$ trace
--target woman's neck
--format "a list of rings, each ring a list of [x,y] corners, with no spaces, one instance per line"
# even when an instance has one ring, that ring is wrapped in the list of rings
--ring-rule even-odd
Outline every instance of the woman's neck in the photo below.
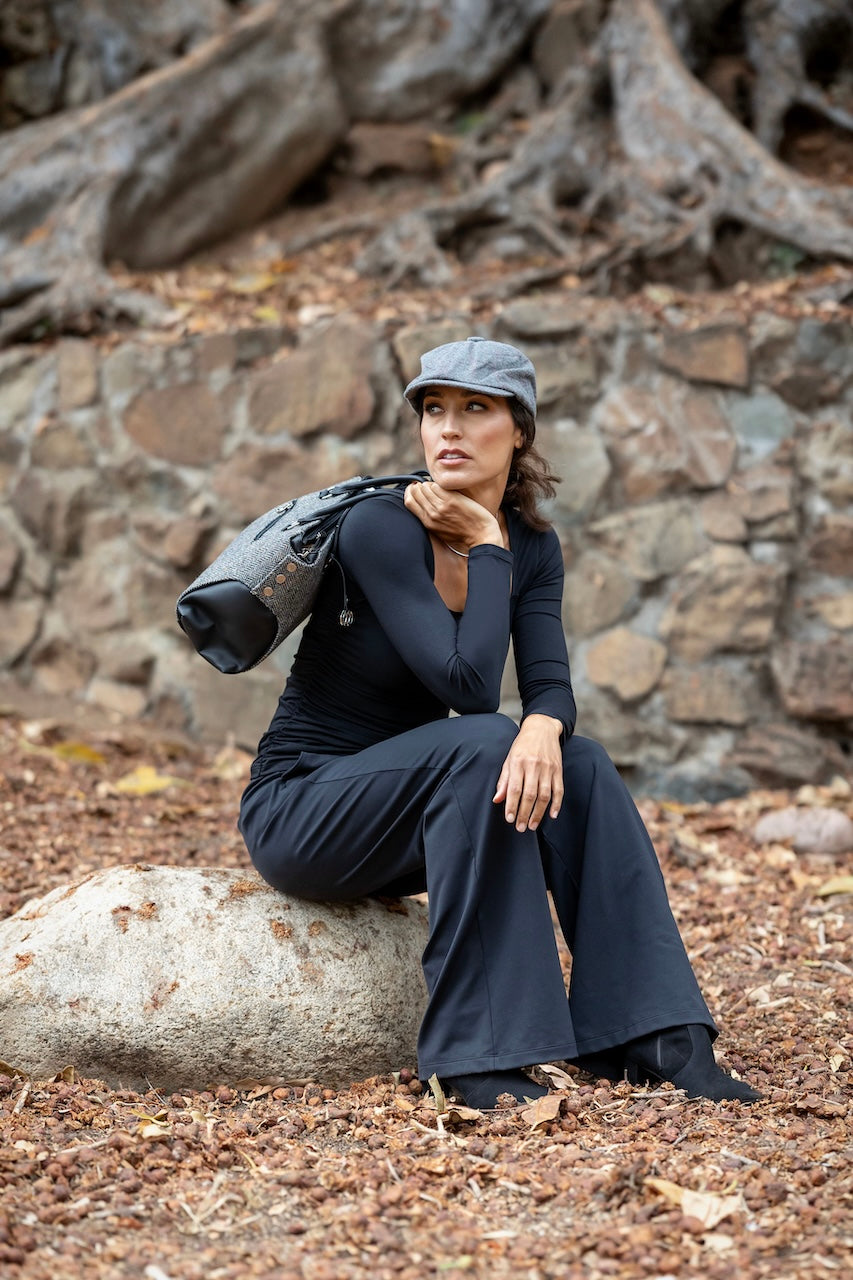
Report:
[[[502,503],[506,485],[499,487],[495,485],[481,487],[475,487],[459,490],[462,494],[476,502],[487,510],[497,520]]]

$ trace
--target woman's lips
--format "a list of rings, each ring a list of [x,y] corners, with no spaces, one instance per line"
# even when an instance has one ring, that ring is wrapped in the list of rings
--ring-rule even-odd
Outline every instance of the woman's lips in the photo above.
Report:
[[[447,464],[462,463],[470,460],[469,456],[459,451],[446,451],[438,454],[437,461]]]

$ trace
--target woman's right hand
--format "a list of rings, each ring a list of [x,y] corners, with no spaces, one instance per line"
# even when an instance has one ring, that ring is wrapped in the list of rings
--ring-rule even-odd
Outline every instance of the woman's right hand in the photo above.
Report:
[[[412,483],[405,490],[404,501],[408,510],[418,518],[427,530],[446,542],[466,549],[486,543],[503,546],[503,538],[499,522],[486,508],[462,493],[445,489],[432,480],[419,483]]]

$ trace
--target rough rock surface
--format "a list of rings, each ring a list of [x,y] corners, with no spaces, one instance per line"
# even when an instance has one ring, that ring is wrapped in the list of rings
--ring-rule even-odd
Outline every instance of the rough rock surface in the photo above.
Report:
[[[740,320],[713,321],[714,298],[685,299],[658,316],[562,288],[509,303],[489,320],[465,300],[427,307],[417,323],[406,314],[334,317],[181,335],[118,335],[107,344],[65,338],[0,352],[0,599],[6,624],[0,636],[0,668],[25,695],[75,699],[216,743],[229,736],[251,750],[269,721],[294,654],[289,643],[249,676],[222,677],[195,655],[175,625],[174,599],[246,522],[285,499],[355,474],[402,472],[419,465],[415,420],[401,396],[423,350],[474,332],[519,343],[536,363],[541,395],[536,439],[563,479],[549,513],[563,545],[566,573],[563,614],[584,733],[600,737],[636,790],[707,786],[709,798],[726,785],[798,785],[848,773],[851,697],[853,438],[853,327],[830,319],[776,313],[771,297]],[[613,666],[612,629],[641,637],[649,665],[638,676],[628,653],[620,676]],[[834,380],[807,412],[792,380],[819,360]],[[517,689],[506,680],[503,710],[518,715]]]
[[[814,853],[831,855],[853,850],[853,822],[842,810],[827,808],[806,808],[793,806],[765,813],[754,826],[753,837],[758,844],[789,842],[796,853]]]
[[[550,6],[550,0],[455,0],[440,6],[425,5],[419,0],[400,0],[390,7],[384,0],[364,0],[344,12],[331,31],[332,59],[347,108],[354,118],[376,120],[415,116],[429,110],[453,96],[464,97],[480,89],[512,61],[512,57]]]
[[[132,865],[101,871],[30,903],[0,925],[0,1057],[32,1075],[47,1077],[68,1065],[117,1086],[177,1088],[263,1077],[312,1078],[342,1084],[413,1061],[418,1027],[427,1000],[419,960],[427,935],[426,906],[415,900],[329,904],[306,902],[280,895],[253,874],[222,869]]]

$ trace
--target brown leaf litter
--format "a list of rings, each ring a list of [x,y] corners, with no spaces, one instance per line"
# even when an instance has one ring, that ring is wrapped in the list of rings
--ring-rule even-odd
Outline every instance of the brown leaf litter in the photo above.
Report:
[[[554,1093],[536,1103],[479,1113],[423,1090],[409,1061],[392,1074],[333,1090],[320,1081],[249,1080],[167,1095],[111,1089],[68,1068],[52,1080],[29,1080],[0,1063],[0,1276],[24,1280],[123,1280],[407,1280],[454,1275],[566,1280],[685,1276],[816,1280],[849,1273],[853,1249],[851,1098],[853,1039],[850,855],[797,855],[784,843],[758,846],[750,835],[760,814],[796,803],[851,809],[850,788],[842,782],[807,796],[765,792],[711,806],[640,805],[658,847],[676,917],[720,1028],[719,1059],[764,1092],[755,1107],[687,1100],[669,1086],[651,1090],[596,1080],[565,1064],[545,1064]],[[245,867],[249,864],[233,823],[247,763],[117,729],[80,744],[57,725],[0,718],[0,914],[9,914],[37,895],[110,865],[133,862]],[[143,785],[154,777],[176,779],[173,786]],[[118,787],[130,774],[143,786]]]

